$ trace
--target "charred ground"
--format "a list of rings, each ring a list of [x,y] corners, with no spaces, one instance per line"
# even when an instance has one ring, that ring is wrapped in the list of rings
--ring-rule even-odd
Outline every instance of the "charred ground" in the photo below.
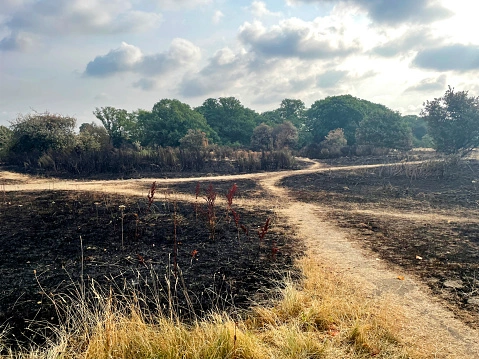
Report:
[[[377,253],[379,258],[401,267],[412,275],[419,275],[428,285],[434,294],[441,298],[460,318],[473,327],[479,328],[479,162],[475,160],[448,163],[431,161],[414,165],[404,164],[367,169],[339,170],[286,178],[281,183],[290,189],[291,195],[300,200],[317,203],[327,208],[327,216],[341,227],[354,229],[350,238]]]
[[[161,307],[168,311],[168,280],[175,296],[175,310],[187,319],[194,315],[201,315],[213,309],[232,311],[245,309],[270,288],[289,271],[294,271],[293,262],[302,247],[293,241],[288,227],[275,221],[274,213],[268,210],[233,207],[240,217],[239,224],[245,228],[237,227],[231,212],[222,205],[216,204],[214,238],[210,228],[205,198],[207,186],[203,184],[196,203],[174,201],[174,194],[157,192],[150,208],[147,199],[93,192],[52,191],[30,192],[7,192],[0,208],[0,300],[0,322],[11,327],[11,340],[30,338],[41,340],[41,335],[34,338],[35,323],[41,320],[57,322],[56,313],[52,302],[63,294],[77,292],[82,281],[89,286],[93,281],[108,291],[110,287],[121,296],[131,291],[150,292],[157,285],[154,295],[161,298]],[[216,195],[223,198],[234,182],[220,184]],[[269,218],[270,224],[264,237],[260,239],[258,233]],[[238,195],[243,197],[246,193],[238,182]],[[197,185],[193,183],[189,192],[193,195]],[[180,188],[188,192],[187,184]],[[246,187],[255,187],[249,182]],[[188,300],[183,292],[188,291]]]

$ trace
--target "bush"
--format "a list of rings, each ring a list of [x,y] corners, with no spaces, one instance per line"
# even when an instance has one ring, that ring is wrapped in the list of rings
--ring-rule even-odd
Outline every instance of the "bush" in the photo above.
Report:
[[[321,155],[325,157],[340,157],[342,153],[341,149],[347,145],[347,141],[345,137],[343,129],[339,128],[329,132],[325,139],[320,143],[321,149]]]
[[[75,143],[75,136],[74,131],[76,119],[66,116],[46,112],[41,114],[37,113],[25,115],[21,115],[11,124],[12,132],[12,140],[9,154],[12,160],[22,162],[35,162],[44,154],[48,151],[67,152],[73,148]]]
[[[208,139],[206,133],[200,130],[189,129],[187,133],[184,137],[180,139],[180,147],[183,149],[193,151],[198,151],[205,150],[208,145]]]
[[[273,129],[269,126],[263,123],[254,128],[253,133],[251,139],[251,148],[256,151],[267,151],[273,149]]]

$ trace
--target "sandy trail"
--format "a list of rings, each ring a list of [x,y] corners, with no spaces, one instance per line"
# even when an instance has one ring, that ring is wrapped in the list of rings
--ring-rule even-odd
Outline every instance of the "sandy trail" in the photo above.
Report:
[[[428,358],[479,358],[479,332],[468,327],[453,317],[452,313],[443,307],[429,295],[429,289],[411,276],[399,281],[398,276],[403,274],[400,269],[389,266],[375,258],[373,253],[368,252],[347,239],[350,232],[337,226],[326,218],[328,209],[319,205],[300,202],[291,197],[286,189],[277,186],[278,181],[287,176],[334,170],[342,170],[379,167],[384,165],[355,166],[336,168],[325,168],[315,161],[310,161],[311,166],[305,170],[226,176],[155,180],[159,186],[165,186],[171,183],[201,181],[215,181],[245,179],[255,179],[271,195],[273,199],[250,200],[242,199],[242,205],[267,205],[274,208],[280,218],[295,228],[299,240],[303,241],[311,253],[320,262],[346,275],[356,282],[361,283],[371,296],[379,296],[398,305],[406,318],[403,330],[403,337],[413,346],[427,346]],[[97,191],[129,195],[146,195],[153,179],[106,181],[69,181],[45,179],[37,179],[8,172],[0,172],[0,191],[60,190]],[[180,199],[192,199],[193,196],[174,194]],[[387,215],[399,215],[408,217],[408,213],[391,213]],[[1,184],[2,179],[15,182],[12,184]],[[439,220],[448,220],[446,216]]]
[[[286,176],[282,172],[260,180],[260,184],[269,192],[282,201],[276,201],[283,204],[277,210],[282,217],[286,219],[289,224],[295,227],[299,237],[303,240],[315,258],[338,271],[344,273],[353,280],[362,284],[372,295],[380,297],[398,304],[407,319],[403,328],[403,337],[410,340],[410,344],[414,346],[427,346],[432,358],[479,358],[479,331],[471,329],[453,317],[452,313],[444,308],[428,294],[428,288],[413,278],[397,279],[402,274],[400,269],[387,266],[375,258],[373,254],[348,241],[349,231],[338,227],[325,219],[328,209],[315,204],[299,202],[290,197],[287,190],[277,186],[277,182]],[[319,168],[316,166],[309,169]],[[407,215],[402,212],[401,216]]]

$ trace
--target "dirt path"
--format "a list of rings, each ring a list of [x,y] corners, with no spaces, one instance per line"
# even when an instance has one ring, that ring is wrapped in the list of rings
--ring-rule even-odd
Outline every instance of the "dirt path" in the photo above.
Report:
[[[373,254],[348,241],[349,230],[340,228],[326,219],[327,208],[316,204],[305,203],[294,200],[285,189],[277,186],[277,182],[287,176],[323,171],[378,167],[383,165],[353,166],[334,169],[321,167],[319,163],[311,161],[311,166],[306,170],[227,176],[156,180],[159,186],[170,183],[187,182],[206,180],[213,181],[243,179],[255,179],[272,197],[263,203],[275,208],[279,217],[295,228],[298,238],[304,242],[313,255],[322,263],[348,276],[353,280],[360,283],[370,292],[371,296],[378,296],[399,305],[407,319],[403,329],[403,337],[414,346],[423,346],[431,358],[479,358],[479,332],[464,325],[430,296],[428,288],[413,278],[407,276],[403,281],[397,278],[403,275],[400,269],[391,267],[376,259]],[[77,190],[98,191],[129,195],[146,195],[153,179],[110,181],[67,181],[36,179],[6,172],[1,172],[0,177],[6,184],[0,186],[1,191],[36,190]],[[243,200],[244,204],[258,205],[258,201]],[[179,197],[190,199],[187,195]],[[408,215],[401,212],[401,216]]]
[[[400,269],[389,267],[375,258],[373,253],[369,253],[347,240],[349,232],[336,226],[332,223],[324,220],[327,209],[317,205],[297,201],[288,195],[287,190],[276,185],[286,174],[279,173],[260,180],[260,184],[268,191],[281,200],[276,203],[283,203],[277,209],[280,215],[286,219],[290,225],[295,226],[299,237],[304,240],[311,253],[326,265],[330,266],[345,274],[353,280],[359,282],[374,295],[394,302],[399,305],[407,319],[406,324],[403,329],[404,338],[409,339],[412,345],[429,347],[427,351],[433,358],[479,358],[479,332],[468,327],[453,317],[452,313],[445,309],[437,302],[428,295],[429,289],[413,278],[398,279],[402,274]],[[316,164],[309,170],[316,170],[320,167]]]

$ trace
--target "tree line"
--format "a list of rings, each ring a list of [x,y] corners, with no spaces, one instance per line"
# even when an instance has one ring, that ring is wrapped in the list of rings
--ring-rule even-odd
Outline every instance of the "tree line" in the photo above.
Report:
[[[129,111],[108,106],[94,109],[93,114],[101,124],[94,122],[81,124],[76,133],[76,118],[50,113],[35,113],[18,116],[9,127],[0,126],[0,159],[9,163],[42,168],[65,169],[78,173],[88,167],[109,171],[99,162],[118,163],[115,171],[144,166],[146,162],[164,169],[178,170],[193,169],[200,170],[226,152],[236,160],[256,158],[257,166],[252,165],[250,169],[275,168],[271,161],[280,166],[291,166],[290,151],[317,158],[378,153],[385,153],[392,149],[407,150],[413,147],[432,147],[444,153],[466,153],[478,145],[479,100],[465,91],[457,91],[450,87],[443,96],[426,102],[420,114],[405,116],[382,105],[348,95],[332,96],[314,102],[309,108],[299,99],[284,99],[276,110],[259,113],[242,105],[235,97],[209,98],[196,108],[175,99],[162,99],[149,110]],[[274,152],[281,152],[283,160],[278,161],[279,155]],[[251,155],[260,152],[262,157]]]

